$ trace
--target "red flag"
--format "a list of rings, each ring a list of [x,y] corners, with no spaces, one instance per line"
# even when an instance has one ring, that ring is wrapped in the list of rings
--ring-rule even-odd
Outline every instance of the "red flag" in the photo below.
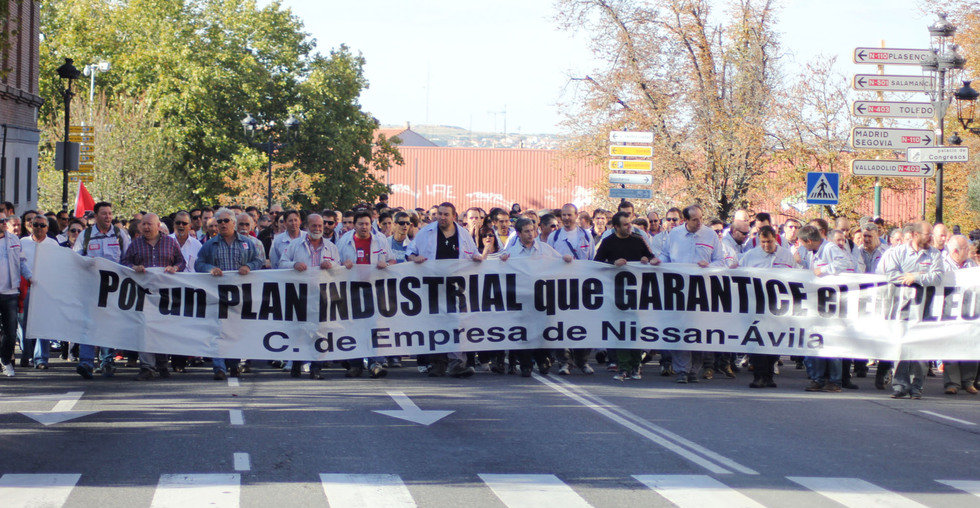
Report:
[[[79,186],[74,209],[75,217],[83,217],[86,211],[94,211],[95,201],[85,187],[83,182],[79,181]]]

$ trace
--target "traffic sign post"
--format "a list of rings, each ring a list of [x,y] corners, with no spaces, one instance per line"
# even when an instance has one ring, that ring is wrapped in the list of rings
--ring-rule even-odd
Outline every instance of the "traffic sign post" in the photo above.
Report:
[[[915,92],[930,92],[934,90],[936,85],[934,76],[889,75],[867,74],[855,74],[852,85],[855,90],[884,91]]]
[[[652,189],[622,188],[610,188],[609,193],[609,198],[632,199],[652,199]]]
[[[969,162],[969,151],[967,147],[944,147],[911,148],[907,149],[907,160],[911,162],[932,162],[936,163],[959,162]]]
[[[855,160],[851,162],[852,173],[856,176],[893,177],[917,177],[921,178],[934,176],[936,168],[934,164],[928,163],[914,163],[906,161],[862,160]]]
[[[615,143],[636,143],[653,144],[654,136],[653,132],[631,131],[611,131],[609,137],[609,141]]]
[[[609,146],[609,155],[613,156],[632,157],[652,157],[653,153],[653,148],[650,146],[636,146],[614,145]]]
[[[644,174],[612,173],[609,177],[609,183],[616,185],[652,185],[653,181],[652,175]]]
[[[920,102],[900,102],[878,101],[855,101],[853,104],[853,115],[861,117],[886,118],[910,118],[933,119],[936,115],[936,108],[932,103]]]
[[[614,159],[609,161],[608,168],[613,171],[621,171],[625,170],[630,171],[641,171],[648,172],[652,171],[652,161],[644,160],[620,160]]]
[[[839,174],[835,173],[807,172],[806,200],[809,205],[834,205],[838,204],[839,198]]]
[[[909,49],[887,48],[859,47],[854,49],[854,63],[863,64],[890,65],[920,65],[928,60],[933,56],[933,52],[929,49]]]
[[[879,149],[902,150],[913,147],[935,146],[937,137],[932,131],[925,129],[904,129],[861,127],[856,127],[852,129],[851,140],[851,146],[856,149]]]

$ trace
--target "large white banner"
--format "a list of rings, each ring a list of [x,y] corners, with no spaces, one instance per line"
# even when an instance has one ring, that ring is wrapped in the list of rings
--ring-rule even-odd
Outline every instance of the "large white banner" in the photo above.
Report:
[[[543,258],[477,262],[448,260],[400,264],[381,270],[371,266],[306,271],[262,270],[245,275],[165,274],[156,269],[143,274],[101,259],[82,258],[68,249],[42,244],[38,247],[27,334],[31,337],[65,340],[131,350],[211,357],[308,360],[534,348],[601,348],[676,349],[882,359],[980,359],[980,268],[948,273],[942,285],[933,287],[901,287],[875,275],[817,277],[804,270],[718,269],[674,264],[658,267],[635,264],[619,267],[588,261],[565,262]]]

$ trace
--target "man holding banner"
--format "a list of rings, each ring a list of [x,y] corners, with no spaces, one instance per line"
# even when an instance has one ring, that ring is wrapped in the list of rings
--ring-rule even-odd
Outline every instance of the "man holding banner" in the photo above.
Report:
[[[200,250],[195,265],[195,271],[209,273],[213,276],[222,276],[224,271],[237,272],[241,275],[247,275],[250,271],[259,269],[264,265],[265,260],[249,240],[237,233],[236,228],[237,224],[234,212],[226,208],[221,208],[215,213],[214,218],[218,227],[218,235],[205,242]],[[229,373],[235,378],[238,374],[238,360],[228,360],[233,364],[229,367],[224,358],[212,358],[215,380],[226,380]]]
[[[595,253],[595,242],[589,231],[579,226],[577,221],[578,209],[574,204],[568,203],[561,208],[561,216],[562,228],[557,230],[549,237],[548,242],[558,253],[564,256],[571,256],[576,260],[593,260]],[[587,363],[591,349],[583,348],[558,350],[559,360],[562,364],[557,374],[569,376],[573,364],[580,369],[586,375],[595,373]]]
[[[406,251],[406,258],[416,263],[422,263],[429,259],[471,259],[477,262],[483,261],[475,241],[457,222],[457,214],[454,204],[444,201],[436,209],[437,220],[420,229]],[[455,377],[469,377],[475,374],[475,369],[466,365],[465,353],[434,354],[430,358],[431,364],[428,370],[428,376],[436,377],[448,374]]]
[[[917,284],[923,287],[936,285],[942,282],[945,271],[941,253],[932,244],[932,225],[923,221],[912,224],[911,237],[907,242],[887,250],[879,265],[881,273],[889,277],[891,282],[907,286]],[[928,366],[928,362],[903,360],[896,364],[892,382],[893,389],[892,398],[904,398],[921,399],[924,379]]]

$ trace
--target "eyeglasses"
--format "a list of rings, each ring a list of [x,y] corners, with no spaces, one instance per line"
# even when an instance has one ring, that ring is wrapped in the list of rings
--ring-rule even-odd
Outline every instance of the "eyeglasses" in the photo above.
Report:
[[[193,220],[197,220],[201,219],[201,215],[193,215],[189,217]]]
[[[70,233],[79,234],[84,230],[76,228],[72,228],[68,230],[69,232]]]
[[[181,225],[181,226],[191,224],[187,221],[174,221],[175,225]]]
[[[664,218],[663,220],[670,222],[677,222],[681,219],[677,218]]]
[[[33,227],[36,228],[47,228],[49,224],[45,223],[33,223]]]
[[[395,223],[400,226],[406,226],[410,224],[410,222],[408,221],[399,221]]]
[[[484,235],[483,234],[483,238],[492,238],[496,236],[492,233],[489,233]]]
[[[221,224],[231,222],[231,219],[229,218],[222,218],[220,219],[216,219],[216,222]]]
[[[325,219],[324,224],[329,225],[335,225],[336,223],[336,221],[326,221]]]
[[[0,218],[0,224],[6,223],[9,220],[5,218]]]

